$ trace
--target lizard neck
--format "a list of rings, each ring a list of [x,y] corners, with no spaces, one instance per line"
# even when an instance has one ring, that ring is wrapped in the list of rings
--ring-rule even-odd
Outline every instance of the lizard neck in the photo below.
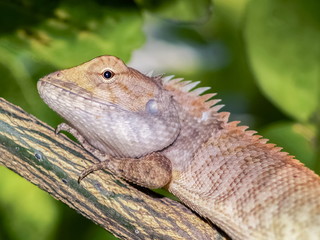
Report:
[[[218,130],[221,126],[222,121],[220,117],[215,116],[211,116],[210,119],[201,120],[191,115],[179,106],[179,104],[175,104],[179,114],[180,123],[181,127],[180,132],[176,140],[168,147],[161,151],[167,158],[171,160],[172,164],[173,171],[183,171],[193,158],[194,153],[200,148],[202,144],[206,142],[211,136],[214,131],[214,128]],[[217,113],[218,116],[221,113]]]

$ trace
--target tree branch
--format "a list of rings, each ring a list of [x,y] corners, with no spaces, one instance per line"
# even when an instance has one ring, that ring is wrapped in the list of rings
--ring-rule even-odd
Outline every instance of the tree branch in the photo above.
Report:
[[[20,108],[0,98],[0,163],[12,170],[66,204],[121,239],[224,239],[212,226],[183,205],[170,199],[159,196],[146,189],[138,189],[124,181],[104,171],[98,171],[85,178],[79,186],[77,178],[82,170],[97,160],[80,146],[63,135],[56,136],[53,129],[39,120],[25,112]]]

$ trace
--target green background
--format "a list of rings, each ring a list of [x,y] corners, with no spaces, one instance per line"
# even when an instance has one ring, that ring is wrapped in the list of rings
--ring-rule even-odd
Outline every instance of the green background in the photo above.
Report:
[[[39,97],[36,88],[37,79],[53,71],[74,66],[100,55],[115,55],[145,71],[154,70],[202,82],[200,86],[210,86],[226,106],[222,110],[231,111],[231,120],[241,120],[243,125],[248,125],[296,157],[316,172],[320,174],[320,152],[319,148],[320,130],[320,5],[318,0],[213,0],[119,0],[115,1],[101,0],[86,0],[82,1],[68,0],[0,0],[0,96],[20,106],[37,117],[55,127],[62,120],[43,103]],[[15,174],[0,166],[0,240],[67,239],[114,239],[108,233]]]

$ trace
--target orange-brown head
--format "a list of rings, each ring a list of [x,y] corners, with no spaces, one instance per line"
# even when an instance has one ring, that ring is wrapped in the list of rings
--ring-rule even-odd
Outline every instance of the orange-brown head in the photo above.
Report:
[[[139,157],[148,153],[161,150],[171,144],[177,137],[180,131],[180,123],[178,113],[170,92],[164,89],[160,79],[146,76],[138,71],[127,66],[118,58],[111,56],[101,56],[75,67],[55,72],[48,75],[39,80],[38,87],[40,95],[47,104],[83,135],[90,144],[101,151],[117,157]]]
[[[61,80],[58,84],[66,89],[79,88],[83,92],[87,92],[93,97],[102,101],[112,103],[131,111],[136,111],[143,110],[147,102],[151,99],[156,98],[159,93],[159,85],[160,81],[156,81],[155,79],[148,77],[136,70],[126,66],[122,60],[113,56],[101,56],[75,67],[55,72],[50,74],[41,80],[51,82],[54,84]]]

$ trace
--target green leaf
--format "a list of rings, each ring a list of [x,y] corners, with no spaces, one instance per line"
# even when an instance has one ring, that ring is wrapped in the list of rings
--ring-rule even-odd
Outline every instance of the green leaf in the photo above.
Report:
[[[56,229],[58,221],[58,211],[57,206],[52,198],[47,194],[41,190],[14,173],[10,171],[2,166],[0,166],[0,204],[1,216],[3,220],[2,224],[7,233],[9,239],[23,239],[27,240],[40,239],[52,239],[53,234]]]
[[[270,139],[270,142],[284,148],[283,150],[294,156],[312,170],[316,171],[318,169],[315,169],[317,165],[316,160],[316,146],[314,146],[315,139],[316,133],[315,127],[308,125],[293,123],[284,122],[280,123],[273,124],[269,126],[260,132],[265,138]]]
[[[160,1],[156,0],[136,0],[136,3],[140,5],[143,8],[154,14],[166,19],[177,22],[186,22],[195,23],[203,22],[208,19],[211,14],[212,6],[211,0],[196,0],[198,1],[190,0],[164,0]]]
[[[44,18],[45,13],[49,11],[45,6],[42,12],[33,15],[34,10],[40,8],[44,0],[30,1],[22,1],[29,6],[24,9],[25,12],[18,21],[9,27],[13,33],[0,36],[0,69],[2,76],[0,83],[0,95],[31,112],[47,122],[53,118],[48,115],[48,109],[39,98],[36,88],[36,81],[41,77],[53,71],[77,65],[98,56],[106,54],[119,56],[126,61],[130,58],[132,51],[142,45],[145,38],[142,29],[142,17],[138,8],[133,3],[124,6],[115,4],[111,5],[103,2],[86,0],[82,1],[60,1],[54,4],[55,8],[51,9],[49,14]],[[20,11],[19,4],[10,3],[5,9],[13,14]],[[31,21],[25,21],[26,25],[22,24],[23,19],[30,15]]]
[[[318,0],[308,0],[304,1],[296,0],[256,0],[250,2],[247,11],[245,30],[245,39],[249,58],[257,80],[262,90],[267,97],[283,111],[292,117],[300,121],[307,121],[319,110],[320,94],[320,13],[319,15],[320,3]]]
[[[112,7],[97,4],[95,1],[79,1],[75,3],[72,1],[64,1],[55,11],[55,17],[47,20],[37,27],[29,38],[31,49],[37,56],[60,68],[69,67],[80,63],[101,55],[116,55],[123,59],[128,60],[131,54],[132,50],[141,46],[144,41],[144,35],[142,31],[142,18],[137,8],[127,8],[116,9]]]
[[[145,38],[142,29],[142,17],[138,8],[131,4],[127,7],[115,7],[111,5],[104,5],[95,1],[85,0],[83,1],[61,1],[59,5],[53,10],[53,14],[39,23],[25,28],[18,28],[13,34],[5,35],[0,38],[0,50],[8,50],[20,60],[23,58],[24,62],[39,62],[53,65],[57,68],[64,68],[76,65],[101,55],[116,55],[127,61],[133,50],[139,47],[143,44]],[[6,61],[3,56],[0,61],[9,68],[12,61]],[[13,72],[17,69],[12,68]]]

